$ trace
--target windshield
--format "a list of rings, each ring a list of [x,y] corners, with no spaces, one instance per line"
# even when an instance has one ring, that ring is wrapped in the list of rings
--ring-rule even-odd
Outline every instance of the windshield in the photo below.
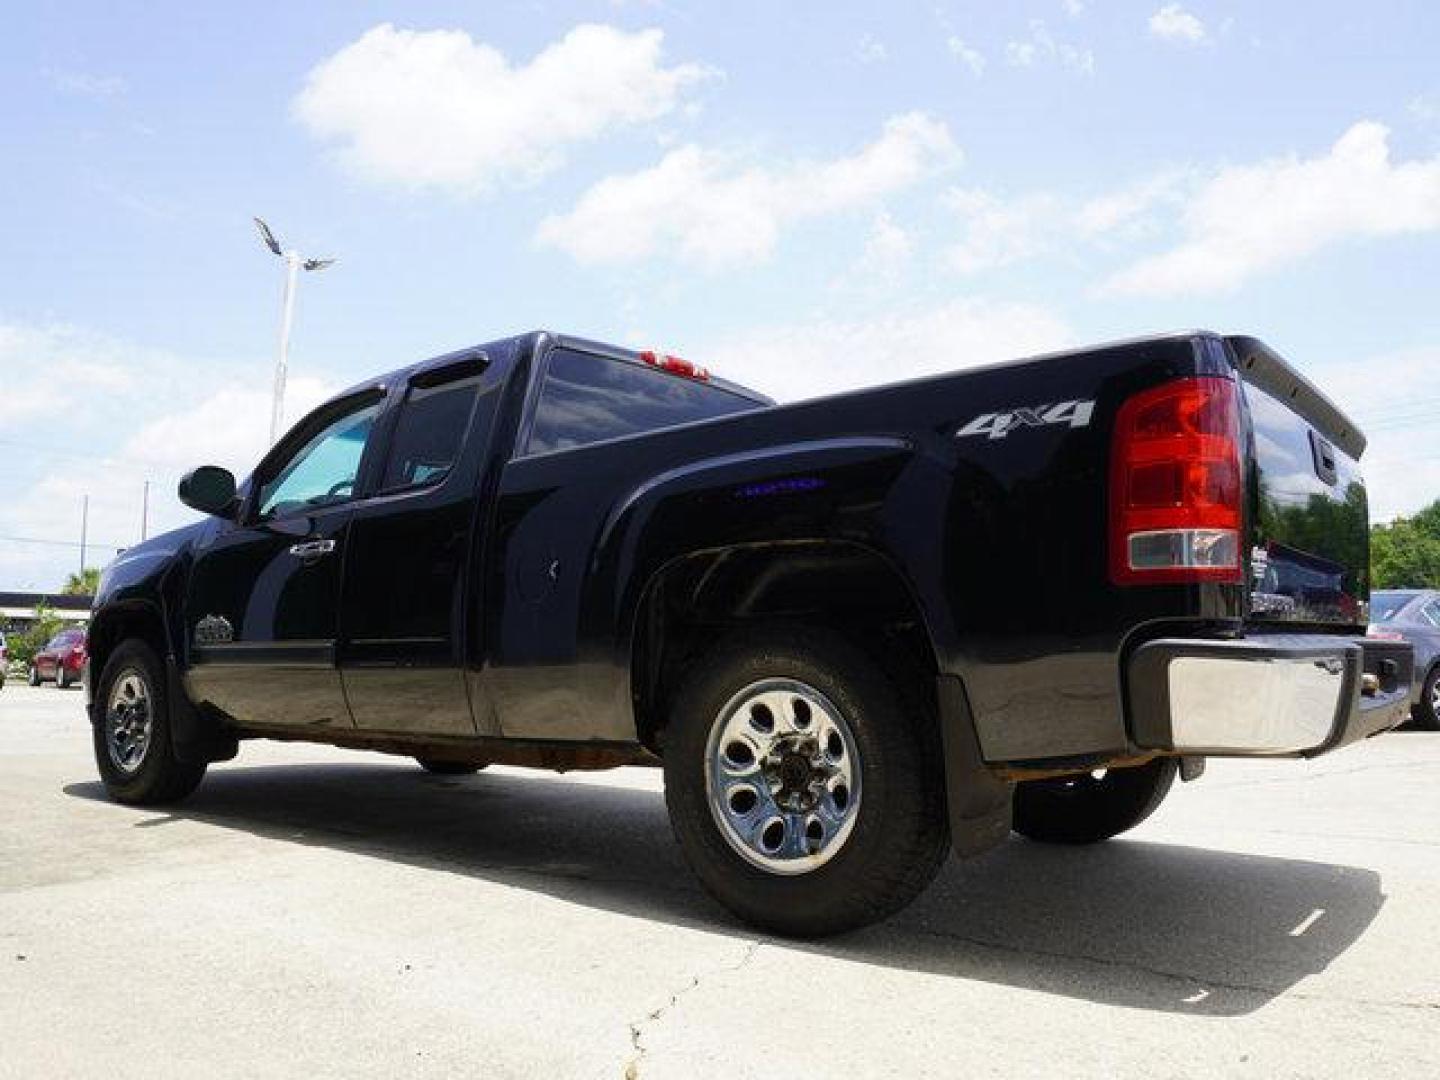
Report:
[[[1418,594],[1412,591],[1379,591],[1371,594],[1371,621],[1377,623],[1389,622],[1395,619],[1404,607],[1408,605]]]

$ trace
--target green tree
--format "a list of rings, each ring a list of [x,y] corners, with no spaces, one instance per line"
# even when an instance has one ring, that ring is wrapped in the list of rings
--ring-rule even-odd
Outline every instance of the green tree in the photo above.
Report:
[[[62,589],[62,593],[66,595],[77,595],[94,596],[99,587],[100,570],[96,568],[85,568],[82,572],[70,574]]]
[[[1351,484],[1345,489],[1343,501],[1313,493],[1303,504],[1287,504],[1276,499],[1262,486],[1259,511],[1261,535],[1267,538],[1283,538],[1283,543],[1304,552],[1320,554],[1346,568],[1344,588],[1348,592],[1365,591],[1374,584],[1366,582],[1366,530],[1368,519],[1365,491],[1359,484]]]
[[[29,629],[8,639],[8,645],[12,661],[24,665],[29,665],[33,658],[66,623],[49,607],[41,603],[34,610],[34,621]]]
[[[1409,518],[1400,518],[1390,523],[1373,525],[1371,531],[1371,558],[1373,587],[1380,588],[1418,587],[1440,588],[1440,499]]]

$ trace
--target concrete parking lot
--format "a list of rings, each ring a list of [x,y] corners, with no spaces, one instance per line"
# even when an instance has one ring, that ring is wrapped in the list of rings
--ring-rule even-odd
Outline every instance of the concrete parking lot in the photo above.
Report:
[[[829,942],[798,944],[754,935],[709,901],[687,874],[668,830],[656,774],[640,769],[568,778],[497,768],[466,779],[428,777],[407,761],[301,746],[250,742],[180,807],[149,811],[107,803],[94,775],[81,693],[8,684],[0,700],[0,1076],[369,1076],[722,1077],[777,1076],[1440,1076],[1440,735],[1400,732],[1314,763],[1213,763],[1201,782],[1178,788],[1155,818],[1126,838],[1089,849],[1057,849],[1015,840],[980,860],[950,863],[928,895],[891,923]]]

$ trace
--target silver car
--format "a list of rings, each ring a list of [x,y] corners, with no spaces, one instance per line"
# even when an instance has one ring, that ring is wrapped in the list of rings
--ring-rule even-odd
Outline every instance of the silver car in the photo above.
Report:
[[[1416,725],[1427,730],[1440,730],[1440,589],[1404,589],[1373,592],[1370,597],[1372,636],[1396,636],[1411,642],[1414,648],[1415,685],[1412,710]]]

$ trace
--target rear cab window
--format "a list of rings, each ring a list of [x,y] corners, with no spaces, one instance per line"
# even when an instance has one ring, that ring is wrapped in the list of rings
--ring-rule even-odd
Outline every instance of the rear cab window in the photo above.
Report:
[[[1371,594],[1371,621],[1381,623],[1392,621],[1419,595],[1413,592],[1377,591]]]
[[[752,410],[761,407],[759,403],[725,389],[698,380],[653,370],[639,363],[562,348],[552,350],[535,408],[533,424],[523,451],[525,455],[542,454],[639,433]]]
[[[477,358],[436,373],[428,373],[413,380],[401,405],[391,441],[379,492],[385,494],[440,484],[450,472],[459,456],[471,425],[485,363]]]

